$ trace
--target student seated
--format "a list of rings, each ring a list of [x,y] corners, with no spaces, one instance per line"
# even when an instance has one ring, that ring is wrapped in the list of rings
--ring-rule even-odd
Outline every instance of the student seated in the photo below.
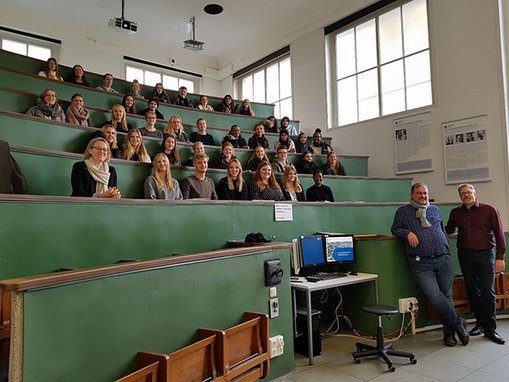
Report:
[[[254,150],[253,154],[246,164],[245,168],[250,171],[255,172],[260,164],[265,161],[265,162],[269,162],[268,158],[266,155],[265,149],[261,146],[257,146]]]
[[[274,170],[274,172],[279,173],[283,173],[290,163],[289,163],[287,158],[288,154],[288,149],[284,146],[279,146],[276,152],[276,157],[272,163],[272,166]]]
[[[193,161],[196,156],[201,154],[205,154],[205,150],[204,146],[202,142],[198,141],[199,142],[195,142],[192,147],[193,151],[193,157],[186,161],[184,165],[189,167],[193,166]]]
[[[287,130],[283,129],[281,129],[279,133],[279,138],[278,140],[274,142],[274,150],[278,151],[277,150],[278,147],[283,146],[287,148],[289,154],[290,153],[295,153],[296,151],[294,142],[289,138],[289,135]]]
[[[84,154],[84,161],[77,162],[73,166],[71,176],[72,192],[71,196],[84,197],[120,198],[121,194],[117,187],[117,177],[115,169],[107,164],[110,158],[110,148],[108,142],[103,138],[93,138],[88,144]]]
[[[222,147],[220,156],[220,160],[218,164],[217,168],[223,169],[227,169],[229,165],[229,163],[232,159],[236,159],[235,152],[234,148],[232,144],[228,142],[222,143]]]
[[[269,141],[267,139],[264,134],[264,128],[262,124],[258,123],[255,127],[255,133],[251,136],[253,137],[249,138],[248,145],[250,149],[254,149],[258,146],[262,146],[264,149],[268,149],[269,145]]]
[[[121,103],[125,110],[127,114],[133,114],[137,115],[136,108],[134,100],[134,97],[130,94],[126,94],[123,98]]]
[[[180,160],[179,155],[178,147],[176,139],[170,135],[166,135],[162,142],[161,148],[161,152],[166,155],[171,166],[180,166],[181,164]]]
[[[122,152],[121,159],[151,163],[151,160],[146,149],[142,138],[142,134],[140,133],[139,129],[131,129],[127,134],[126,138],[122,147]]]
[[[65,114],[62,108],[58,103],[58,99],[55,90],[48,88],[43,91],[37,101],[37,105],[30,108],[25,114],[44,119],[47,119],[61,122],[65,122]]]
[[[303,132],[302,132],[298,135],[298,139],[296,144],[295,142],[296,153],[304,153],[309,151],[309,152],[313,153],[314,151],[312,147],[308,144],[307,139],[307,135]]]
[[[164,119],[164,117],[162,113],[158,110],[159,105],[159,101],[156,99],[150,99],[147,104],[147,108],[146,108],[137,114],[144,116],[149,111],[151,111],[155,113],[157,118],[160,119]]]
[[[278,133],[278,130],[273,121],[269,119],[265,119],[262,123],[265,132],[270,133]]]
[[[170,118],[166,128],[163,132],[165,136],[170,135],[174,137],[177,141],[182,142],[189,142],[189,138],[186,132],[184,131],[180,116],[176,115],[170,116]]]
[[[334,202],[334,199],[332,191],[329,187],[323,184],[323,174],[321,170],[316,170],[313,175],[314,185],[310,187],[306,190],[306,197],[307,201],[313,202],[317,202],[324,201]]]
[[[286,116],[281,119],[280,128],[280,130],[286,129],[287,130],[289,135],[294,136],[298,135],[298,133],[295,127],[292,125],[290,123],[289,117]]]
[[[121,155],[122,154],[117,141],[117,132],[115,128],[110,124],[106,124],[102,126],[101,130],[101,134],[103,138],[107,141],[110,147],[111,152],[110,153],[111,158],[120,159]]]
[[[272,131],[270,132],[277,133],[278,133],[280,129],[277,123],[277,118],[276,120],[275,116],[268,116],[266,119],[270,120],[272,123]],[[270,131],[265,130],[268,132]]]
[[[141,93],[141,85],[140,85],[138,80],[134,79],[131,85],[131,95],[136,99],[145,100],[145,98]]]
[[[250,103],[249,99],[244,99],[241,106],[238,108],[237,113],[238,114],[242,115],[255,116],[255,113],[252,108]]]
[[[325,155],[329,153],[329,152],[334,150],[332,148],[329,144],[322,140],[322,138],[321,129],[317,128],[314,133],[313,136],[313,141],[312,148],[317,149],[318,153],[324,154]]]
[[[302,186],[299,181],[298,177],[297,172],[294,166],[290,164],[286,169],[283,175],[281,185],[282,190],[284,199],[290,201],[305,201],[304,192]]]
[[[339,161],[335,152],[332,151],[327,154],[327,161],[324,167],[323,171],[325,175],[335,175],[342,176],[347,175],[343,166]]]
[[[155,199],[178,200],[184,199],[183,198],[178,182],[171,175],[170,164],[167,157],[164,153],[157,153],[154,159],[153,166],[153,174],[146,178],[144,185],[144,194],[146,199]]]
[[[246,141],[242,136],[241,138],[240,127],[237,125],[232,125],[230,131],[223,139],[222,143],[229,142],[232,144],[234,148],[241,148],[248,149],[249,147]]]
[[[50,79],[62,82],[64,81],[62,77],[59,74],[58,67],[58,63],[56,59],[52,57],[47,60],[45,70],[41,70],[38,74],[40,76]]]
[[[71,105],[67,108],[66,113],[66,122],[83,127],[89,127],[89,112],[84,106],[84,99],[82,95],[78,93],[74,93],[71,98]]]
[[[206,172],[208,168],[208,156],[205,154],[199,154],[193,157],[193,164],[195,168],[195,174],[185,178],[182,182],[182,186],[181,188],[184,199],[190,199],[197,198],[217,200],[218,198],[215,189],[215,185],[212,179],[206,176]]]
[[[216,187],[217,195],[220,200],[248,200],[248,188],[243,178],[242,172],[242,168],[241,164],[239,160],[233,157],[228,164],[227,171],[227,176],[219,180],[219,181]]]
[[[146,126],[140,129],[139,129],[142,135],[145,136],[160,139],[164,138],[163,137],[163,132],[155,127],[156,120],[156,116],[154,112],[150,111],[146,113],[145,118],[146,122]]]
[[[117,131],[121,131],[126,132],[132,129],[132,125],[128,122],[127,122],[125,110],[123,106],[119,104],[114,104],[111,110],[111,119],[103,124],[110,124],[115,127]]]
[[[192,108],[193,104],[191,100],[187,99],[187,89],[185,86],[181,86],[178,91],[178,95],[173,99],[171,101],[172,104],[180,106],[188,107]]]
[[[218,107],[218,111],[226,113],[236,113],[238,106],[234,102],[233,98],[230,96],[232,95],[226,94]]]
[[[168,94],[166,92],[164,88],[162,83],[157,83],[154,88],[151,97],[153,99],[157,99],[159,103],[160,102],[169,104],[170,103]]]
[[[208,97],[204,95],[201,95],[199,99],[199,104],[195,107],[201,110],[208,111],[214,111],[214,108],[210,105],[208,103]]]
[[[253,178],[253,180],[249,188],[249,199],[254,200],[271,200],[280,201],[284,200],[281,189],[275,178],[272,167],[269,162],[263,161],[258,167]]]
[[[314,174],[314,172],[319,169],[318,168],[314,162],[313,159],[313,154],[308,151],[301,155],[302,156],[298,163],[296,164],[296,168],[299,174]]]
[[[107,92],[118,94],[118,92],[112,87],[113,83],[113,75],[109,73],[105,73],[103,77],[103,83],[102,85],[97,87],[96,89],[101,90]]]
[[[206,131],[207,127],[207,123],[205,119],[203,118],[199,118],[196,123],[197,125],[197,131],[191,133],[190,136],[190,141],[194,143],[195,142],[199,141],[206,145],[211,145],[211,146],[215,145],[213,136]]]
[[[70,76],[69,82],[78,85],[89,87],[91,87],[90,83],[87,79],[85,75],[85,72],[82,66],[78,64],[77,64],[73,66],[72,71],[71,78]]]

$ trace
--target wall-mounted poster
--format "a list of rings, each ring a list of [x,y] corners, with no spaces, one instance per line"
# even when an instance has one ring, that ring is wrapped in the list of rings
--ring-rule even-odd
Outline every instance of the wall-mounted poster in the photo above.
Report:
[[[457,184],[465,182],[484,181],[490,181],[490,177],[488,155],[488,149],[486,121],[486,115],[479,116],[453,121],[442,123],[444,155],[445,184]]]
[[[431,146],[430,117],[430,113],[424,113],[418,115],[394,120],[393,126],[394,126],[395,158],[395,170],[396,174],[404,174],[411,173],[432,171]]]

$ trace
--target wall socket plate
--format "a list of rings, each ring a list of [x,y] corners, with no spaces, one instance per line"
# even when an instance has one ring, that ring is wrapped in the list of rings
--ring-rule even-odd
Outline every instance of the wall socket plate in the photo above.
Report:
[[[274,318],[279,316],[279,299],[277,298],[271,298],[269,301],[269,316],[270,318]]]

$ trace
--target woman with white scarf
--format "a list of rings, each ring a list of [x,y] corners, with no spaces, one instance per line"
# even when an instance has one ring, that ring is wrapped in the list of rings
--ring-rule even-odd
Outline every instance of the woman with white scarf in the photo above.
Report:
[[[115,169],[109,166],[108,162],[110,158],[110,147],[107,141],[103,138],[93,138],[88,144],[84,154],[84,161],[77,162],[73,166],[71,176],[72,192],[71,196],[86,197],[120,198],[121,194],[117,187],[117,177]]]
[[[71,98],[71,105],[67,108],[66,113],[66,122],[83,127],[88,127],[89,123],[88,118],[89,120],[89,112],[84,106],[84,100],[82,95],[78,93],[74,93]]]
[[[41,94],[36,106],[31,107],[25,114],[33,116],[40,118],[63,122],[65,121],[65,115],[63,110],[58,103],[58,99],[56,93],[54,89],[49,88],[44,90]]]

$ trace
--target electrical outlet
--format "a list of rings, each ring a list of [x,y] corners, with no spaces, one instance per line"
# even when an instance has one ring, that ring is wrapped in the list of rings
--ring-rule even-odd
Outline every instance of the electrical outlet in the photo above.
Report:
[[[284,339],[282,335],[277,335],[269,338],[270,348],[270,358],[274,358],[274,357],[282,355],[284,352]]]
[[[270,313],[269,316],[270,318],[274,318],[279,316],[279,299],[277,298],[271,298],[269,301],[269,309]]]
[[[276,336],[277,342],[277,355],[283,355],[284,351],[284,339],[282,335],[278,335]]]
[[[418,302],[417,298],[413,297],[409,297],[407,298],[400,298],[399,301],[399,312],[402,313],[406,313],[412,311],[411,306],[417,305],[419,303]]]

